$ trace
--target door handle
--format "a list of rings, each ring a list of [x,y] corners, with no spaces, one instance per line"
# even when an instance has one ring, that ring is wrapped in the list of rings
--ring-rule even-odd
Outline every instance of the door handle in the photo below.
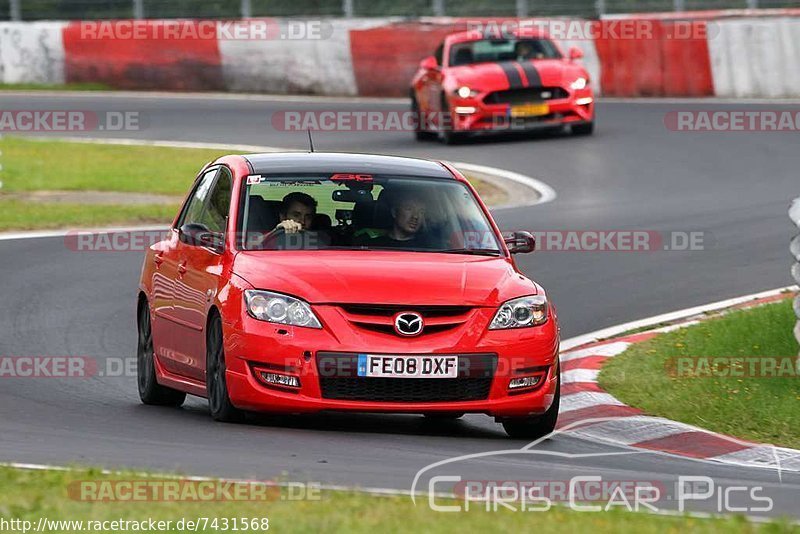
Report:
[[[177,270],[177,272],[181,275],[185,274],[187,270],[186,263],[185,261],[178,263]]]

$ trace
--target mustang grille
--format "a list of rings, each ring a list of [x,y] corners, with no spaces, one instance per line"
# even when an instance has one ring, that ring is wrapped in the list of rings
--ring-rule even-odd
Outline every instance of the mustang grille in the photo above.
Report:
[[[528,88],[511,89],[493,92],[488,94],[484,99],[485,104],[518,104],[567,98],[569,93],[564,89],[560,87],[526,87]]]

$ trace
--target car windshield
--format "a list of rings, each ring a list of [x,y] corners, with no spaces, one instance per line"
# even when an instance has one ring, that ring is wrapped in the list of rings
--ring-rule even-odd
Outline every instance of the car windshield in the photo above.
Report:
[[[247,178],[242,213],[242,245],[245,250],[316,250],[320,249],[395,250],[460,254],[501,255],[501,249],[496,236],[477,200],[466,184],[453,180],[356,174],[326,174],[328,175],[251,176]]]
[[[450,66],[456,66],[488,62],[519,61],[539,59],[557,59],[562,57],[556,45],[550,40],[543,38],[525,38],[523,39],[488,39],[475,41],[456,43],[451,46],[449,56]]]

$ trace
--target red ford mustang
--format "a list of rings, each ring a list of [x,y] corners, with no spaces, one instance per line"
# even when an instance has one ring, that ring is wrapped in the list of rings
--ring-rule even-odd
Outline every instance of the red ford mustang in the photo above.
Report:
[[[479,32],[471,31],[449,35],[436,50],[434,55],[423,60],[412,81],[410,94],[412,110],[421,117],[416,134],[418,140],[435,133],[446,143],[450,143],[469,133],[518,130],[569,125],[574,134],[592,134],[594,126],[594,98],[587,71],[576,62],[584,53],[574,46],[565,58],[558,45],[545,35],[530,28],[524,28],[503,36],[481,36]]]
[[[138,294],[138,388],[143,403],[181,406],[187,393],[207,398],[213,418],[224,421],[239,420],[246,411],[294,413],[336,411],[419,413],[432,417],[456,418],[468,412],[493,415],[513,437],[537,438],[551,432],[556,422],[559,404],[559,330],[555,313],[542,288],[519,272],[510,254],[534,250],[533,237],[522,231],[503,237],[476,192],[458,171],[443,163],[408,158],[347,154],[296,153],[222,157],[202,170],[166,237],[146,252]]]

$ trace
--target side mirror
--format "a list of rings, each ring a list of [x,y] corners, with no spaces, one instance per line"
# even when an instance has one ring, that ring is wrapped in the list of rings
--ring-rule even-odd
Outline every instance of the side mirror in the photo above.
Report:
[[[187,223],[180,227],[179,232],[179,240],[189,245],[209,248],[218,253],[222,252],[224,246],[221,235],[210,231],[205,225],[197,223]]]
[[[522,231],[517,231],[504,236],[504,240],[509,250],[512,254],[525,253],[529,253],[535,251],[535,238],[530,232]]]
[[[569,49],[568,56],[569,60],[572,61],[580,59],[584,57],[584,55],[583,50],[578,47],[574,46]]]
[[[425,58],[420,62],[420,68],[426,70],[438,70],[439,68],[438,62],[434,56],[429,56]]]

